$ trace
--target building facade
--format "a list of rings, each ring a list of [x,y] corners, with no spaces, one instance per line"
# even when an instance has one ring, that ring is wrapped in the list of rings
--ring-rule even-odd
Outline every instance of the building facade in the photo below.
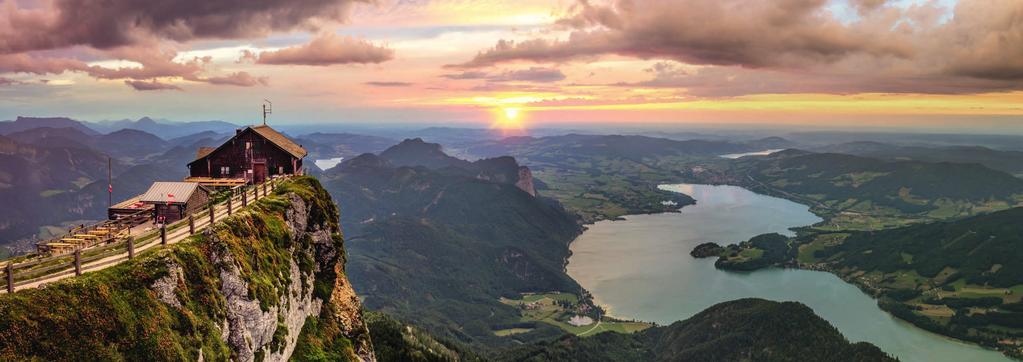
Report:
[[[187,215],[195,213],[208,205],[211,191],[197,183],[191,182],[154,182],[146,193],[139,196],[139,201],[145,204],[154,206],[154,218],[157,223],[172,223],[187,217]]]
[[[196,159],[188,164],[190,177],[185,181],[194,181],[202,183],[206,180],[219,179],[243,180],[247,183],[260,183],[275,175],[299,175],[303,173],[303,158],[308,154],[304,148],[277,131],[265,125],[247,127],[237,130],[236,135],[217,148],[203,147],[198,150]]]

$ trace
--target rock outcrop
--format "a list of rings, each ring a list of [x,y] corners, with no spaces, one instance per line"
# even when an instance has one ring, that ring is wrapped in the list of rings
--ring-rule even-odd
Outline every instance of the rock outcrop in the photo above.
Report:
[[[518,170],[518,179],[515,184],[519,188],[526,192],[535,197],[536,193],[534,185],[533,178],[531,171],[527,166],[520,166]]]

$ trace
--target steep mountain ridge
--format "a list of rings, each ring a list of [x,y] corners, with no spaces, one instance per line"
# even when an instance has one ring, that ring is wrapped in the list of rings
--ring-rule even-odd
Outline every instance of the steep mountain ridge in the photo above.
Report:
[[[11,133],[18,132],[40,127],[61,128],[73,128],[89,135],[95,135],[99,133],[80,122],[66,117],[26,117],[20,116],[12,121],[0,121],[0,135],[6,135]]]
[[[325,186],[345,207],[342,217],[347,233],[351,258],[350,273],[353,282],[369,308],[391,314],[400,320],[414,323],[439,336],[485,348],[512,344],[512,340],[495,336],[492,331],[495,326],[519,321],[517,308],[499,302],[500,297],[517,297],[518,293],[560,291],[578,294],[582,290],[564,271],[564,261],[569,254],[568,245],[581,230],[575,219],[553,200],[535,196],[516,185],[530,180],[519,176],[521,166],[511,157],[458,163],[461,167],[436,164],[439,168],[396,166],[383,155],[364,154],[346,161],[323,176]],[[539,325],[534,332],[516,336],[523,339],[554,337],[561,332],[552,326]],[[417,147],[423,147],[420,141],[414,141]]]
[[[345,275],[345,252],[335,204],[315,179],[303,176],[280,185],[273,194],[217,223],[212,229],[175,245],[144,253],[132,261],[47,286],[0,296],[0,359],[78,360],[84,356],[98,360],[153,360],[160,361],[201,360],[275,361],[294,360],[375,360],[369,335],[361,314],[361,306]]]

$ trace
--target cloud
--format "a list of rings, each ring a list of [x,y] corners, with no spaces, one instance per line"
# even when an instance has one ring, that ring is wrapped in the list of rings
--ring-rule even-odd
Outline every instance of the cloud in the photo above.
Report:
[[[985,79],[1002,80],[1023,80],[1023,1],[1009,0],[987,0],[983,1],[963,1],[958,4],[953,20],[947,26],[940,29],[936,35],[942,38],[931,38],[935,47],[940,47],[941,53],[953,61],[946,67],[950,73]]]
[[[1,77],[0,78],[0,86],[4,86],[15,85],[23,84],[23,82],[7,78]]]
[[[387,81],[371,81],[363,83],[370,86],[383,87],[406,87],[411,86],[414,84],[409,82]]]
[[[207,76],[211,58],[207,57],[176,61],[178,52],[142,47],[123,47],[102,52],[103,55],[114,59],[131,61],[139,66],[108,67],[88,64],[79,60],[70,58],[56,58],[31,56],[27,54],[0,54],[0,72],[42,74],[60,74],[66,72],[82,72],[97,79],[124,80],[126,84],[137,90],[180,89],[178,86],[166,87],[166,83],[158,82],[157,79],[174,78],[217,85],[245,86],[268,85],[267,77],[256,77],[246,72],[236,72],[220,76]]]
[[[162,83],[157,81],[145,81],[125,80],[125,84],[126,84],[138,91],[170,90],[182,90],[181,88],[175,85],[166,83]]]
[[[583,61],[612,56],[669,61],[703,68],[690,74],[659,75],[648,82],[627,84],[684,88],[693,93],[731,95],[782,92],[827,92],[974,93],[1023,89],[1023,2],[1016,0],[960,0],[951,11],[936,2],[900,6],[883,0],[856,0],[851,3],[860,15],[855,21],[841,20],[830,12],[827,0],[742,1],[738,0],[613,0],[599,5],[580,0],[569,14],[551,25],[552,34],[566,34],[555,38],[535,38],[517,41],[502,39],[465,62],[445,66],[468,72],[504,64],[525,62],[555,64]]]
[[[394,58],[394,51],[386,47],[375,45],[365,40],[348,37],[342,37],[332,33],[324,33],[315,37],[307,44],[285,48],[279,50],[260,52],[255,63],[264,64],[285,65],[283,64],[321,66],[358,63],[358,64],[381,63]],[[243,60],[246,56],[253,57],[251,53],[243,54]]]
[[[464,71],[464,72],[452,74],[447,74],[441,75],[441,77],[454,80],[484,79],[488,76],[488,72],[478,71]]]
[[[370,1],[366,0],[153,0],[146,1],[128,0],[58,0],[33,7],[19,7],[19,1],[4,1],[0,7],[0,54],[63,48],[78,45],[102,49],[151,43],[155,40],[187,41],[197,39],[232,39],[265,36],[275,31],[314,30],[328,24],[346,21],[353,3]]]
[[[39,57],[26,54],[0,54],[0,73],[29,73],[38,75],[49,74],[59,74],[68,71],[84,70],[88,68],[86,63],[76,59],[64,58]]]
[[[821,15],[826,0],[797,0],[752,2],[737,0],[651,0],[640,3],[629,0],[619,0],[608,6],[600,6],[582,2],[575,14],[560,20],[557,24],[571,27],[572,31],[567,39],[533,39],[522,41],[501,40],[492,48],[481,51],[471,60],[453,67],[476,68],[514,61],[562,62],[610,54],[642,58],[670,59],[692,64],[719,65],[734,65],[757,68],[829,62],[860,53],[884,56],[907,57],[912,51],[899,37],[876,37],[873,30],[848,27],[832,16]]]
[[[520,81],[539,82],[543,83],[560,81],[565,79],[566,77],[559,69],[553,68],[535,67],[531,67],[527,69],[508,71],[492,76],[486,78],[490,81],[500,82],[513,81]]]
[[[441,77],[454,80],[470,80],[483,79],[492,82],[509,82],[516,81],[537,82],[542,83],[562,81],[566,78],[565,74],[560,70],[556,68],[536,67],[529,67],[531,68],[516,70],[507,70],[499,73],[493,74],[481,71],[466,71],[459,73],[447,74],[441,75]]]
[[[226,76],[221,76],[205,78],[200,80],[217,85],[228,85],[246,87],[250,87],[260,85],[268,85],[268,78],[264,77],[255,77],[248,73],[243,71],[232,73]]]
[[[141,67],[126,67],[110,68],[98,66],[90,66],[83,71],[94,77],[104,79],[118,79],[149,80],[164,77],[178,77],[189,80],[199,80],[199,74],[203,72],[212,59],[208,58],[195,58],[181,62],[176,62],[177,53],[173,51],[161,51],[157,49],[143,48],[120,48],[106,53],[116,59],[129,60],[141,64]]]

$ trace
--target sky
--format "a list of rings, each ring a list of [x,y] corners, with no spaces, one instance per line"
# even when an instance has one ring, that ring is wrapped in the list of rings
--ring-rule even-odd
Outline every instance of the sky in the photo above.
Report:
[[[272,123],[461,124],[508,128],[602,124],[644,125],[739,124],[821,127],[896,127],[1023,132],[1023,1],[1015,0],[604,0],[437,0],[107,0],[0,0],[0,120],[23,116],[62,116],[95,121],[147,116],[180,121],[219,119],[243,124],[257,122],[264,98],[273,102]]]

